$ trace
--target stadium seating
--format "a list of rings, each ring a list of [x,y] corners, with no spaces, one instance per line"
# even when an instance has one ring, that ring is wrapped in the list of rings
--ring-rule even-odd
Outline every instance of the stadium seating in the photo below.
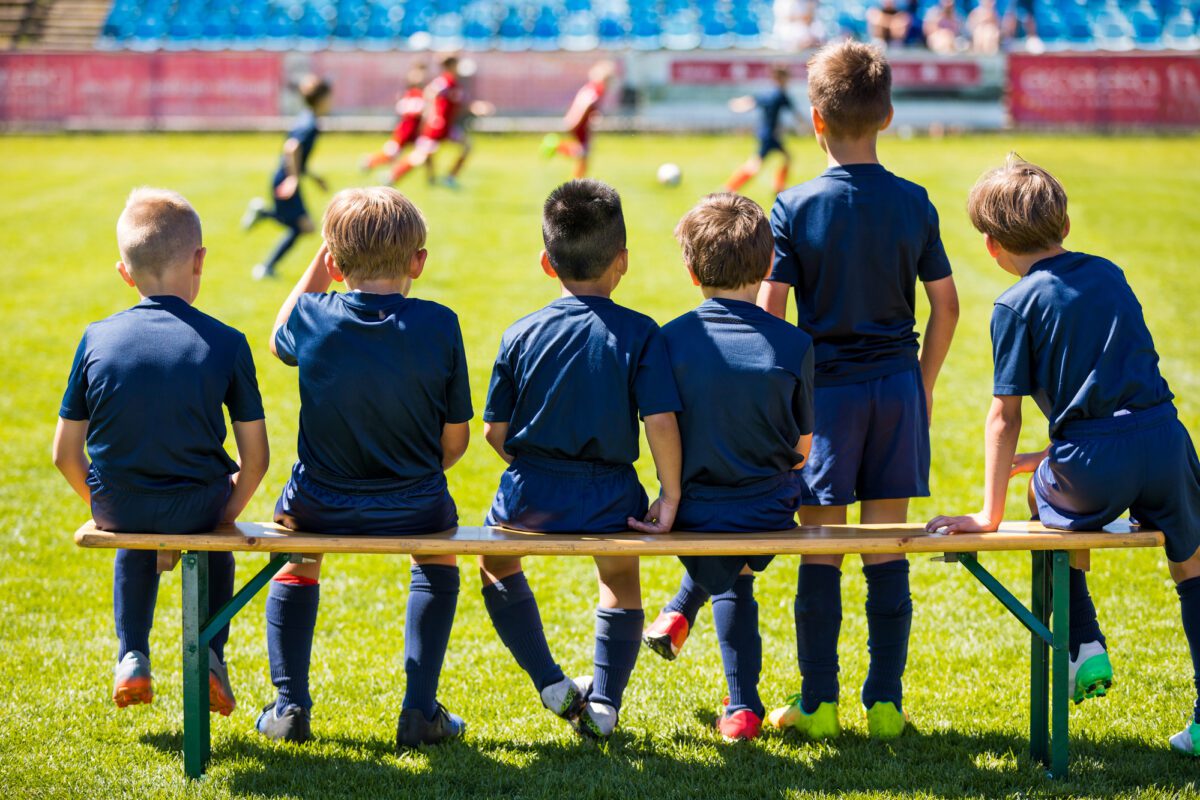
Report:
[[[772,0],[240,0],[115,0],[102,31],[102,44],[129,49],[306,49],[352,47],[368,49],[501,50],[588,50],[596,48],[670,49],[675,50],[767,47],[777,44],[771,37],[774,10]],[[1042,43],[1049,50],[1195,49],[1200,46],[1200,0],[997,0],[998,12],[1017,16],[1023,30],[1036,30]],[[815,20],[827,36],[867,37],[866,10],[879,0],[815,0]],[[937,0],[900,0],[920,18]],[[963,19],[979,0],[958,0]]]

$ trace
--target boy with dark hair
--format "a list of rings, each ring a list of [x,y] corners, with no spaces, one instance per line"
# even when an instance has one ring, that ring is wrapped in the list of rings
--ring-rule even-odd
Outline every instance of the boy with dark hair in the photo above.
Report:
[[[90,508],[96,526],[101,530],[165,534],[202,533],[238,517],[265,474],[269,456],[263,409],[250,350],[244,335],[194,308],[206,253],[198,214],[183,197],[171,191],[145,188],[132,191],[117,226],[120,277],[143,298],[136,306],[89,326],[77,350],[59,414],[53,449],[54,463]],[[114,571],[114,617],[119,644],[113,698],[119,707],[153,701],[149,640],[159,583],[154,550],[117,550]],[[228,716],[236,706],[224,659],[228,625],[212,637],[209,653],[210,709]],[[233,595],[234,559],[230,552],[209,554],[209,613],[214,613]],[[240,461],[234,463],[225,452],[226,427],[221,405],[228,407]]]
[[[813,342],[806,333],[754,305],[761,283],[772,267],[773,239],[765,213],[752,200],[733,194],[713,194],[704,199],[682,219],[674,232],[682,247],[684,264],[706,299],[699,307],[663,327],[683,408],[678,418],[683,444],[683,496],[674,525],[679,530],[725,532],[786,530],[795,526],[795,513],[801,505],[803,484],[798,471],[811,449],[813,422]],[[758,737],[765,711],[757,691],[763,646],[758,631],[758,610],[753,593],[754,572],[764,570],[773,556],[681,556],[690,581],[712,596],[714,619],[729,691],[728,703],[716,726],[728,741]]]
[[[613,303],[610,297],[629,267],[624,219],[618,192],[598,181],[584,180],[566,183],[553,191],[544,204],[542,270],[561,284],[562,297],[510,326],[504,334],[491,379],[484,418],[486,440],[508,464],[485,524],[542,532],[603,533],[635,529],[656,534],[670,531],[680,499],[680,441],[676,415],[680,406],[663,336],[652,319]],[[479,559],[485,605],[501,639],[533,681],[543,704],[589,738],[607,738],[617,725],[622,696],[635,663],[643,620],[637,557],[595,557],[601,590],[596,615],[594,677],[568,680],[550,653],[534,598],[518,557],[489,556]],[[650,505],[633,468],[639,449],[637,417],[641,414],[661,485],[660,497]]]
[[[1120,268],[1103,258],[1065,250],[1061,244],[1070,231],[1065,189],[1049,172],[1012,154],[1004,166],[984,174],[971,191],[967,211],[991,258],[1019,280],[997,299],[991,321],[994,362],[994,396],[986,424],[984,504],[981,512],[959,517],[935,516],[927,530],[952,533],[996,530],[1003,518],[1009,480],[1017,474],[1030,473],[1029,506],[1045,527],[1067,530],[1096,530],[1116,520],[1127,508],[1141,524],[1163,530],[1170,573],[1176,584],[1198,692],[1200,682],[1200,462],[1188,433],[1179,421],[1172,394],[1157,368],[1159,359],[1139,303]],[[1112,681],[1112,670],[1085,578],[1086,561],[1073,558],[1070,573],[1070,693],[1076,702],[1105,694]],[[1038,453],[1016,454],[1023,396],[1032,396],[1049,421],[1050,446]],[[1196,700],[1186,727],[1170,739],[1171,747],[1188,755],[1200,757],[1200,698]]]
[[[757,131],[758,151],[732,174],[724,188],[730,192],[737,192],[761,170],[765,158],[773,152],[779,152],[783,160],[775,176],[774,190],[777,195],[787,187],[790,156],[782,141],[780,130],[780,118],[784,110],[794,111],[794,106],[787,92],[787,86],[790,75],[786,65],[777,65],[771,69],[773,87],[757,95],[748,95],[731,100],[728,107],[736,113],[745,113],[757,108],[761,114]]]
[[[335,534],[426,534],[456,526],[457,511],[444,474],[466,451],[472,411],[463,342],[456,314],[438,303],[407,297],[426,266],[426,226],[418,209],[395,189],[381,188],[344,190],[332,198],[322,230],[326,242],[278,313],[271,350],[287,365],[298,367],[301,404],[297,462],[276,506],[275,521],[292,529]],[[436,690],[460,591],[456,556],[413,556],[405,630],[406,691],[397,728],[397,747],[408,748],[462,735],[466,724],[437,701]],[[257,729],[270,738],[301,742],[310,737],[309,666],[318,605],[321,555],[310,563],[286,565],[271,584],[266,607],[271,676],[279,693],[258,718]],[[325,293],[333,280],[345,280],[351,292]]]
[[[307,75],[299,82],[298,91],[306,107],[288,134],[278,168],[272,180],[273,206],[269,211],[261,198],[252,198],[242,219],[242,227],[247,231],[263,219],[272,219],[287,229],[266,259],[252,269],[254,279],[273,277],[278,263],[292,247],[301,235],[313,232],[314,226],[303,200],[300,183],[301,177],[309,177],[323,192],[328,188],[324,179],[308,170],[308,163],[319,133],[318,119],[328,113],[332,90],[329,83],[315,75]]]

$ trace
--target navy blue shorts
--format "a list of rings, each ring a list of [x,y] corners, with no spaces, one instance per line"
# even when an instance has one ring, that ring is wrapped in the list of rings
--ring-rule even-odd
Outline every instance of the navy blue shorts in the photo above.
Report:
[[[1167,557],[1174,562],[1186,561],[1200,546],[1200,465],[1193,443],[1170,402],[1153,408],[1103,419],[1082,420],[1066,423],[1061,433],[1063,438],[1052,441],[1048,456],[1039,466],[1032,481],[1041,522],[1048,527],[1069,530],[1097,530],[1117,519],[1128,509],[1143,527],[1163,530]]]
[[[759,136],[759,146],[758,155],[760,159],[764,158],[772,152],[777,151],[786,156],[787,152],[782,143],[778,138],[774,136],[765,137]]]
[[[644,518],[650,504],[632,465],[622,465],[520,456],[503,473],[492,505],[484,524],[538,532],[579,533],[602,533],[627,531],[627,517]]]
[[[307,210],[303,200],[299,182],[295,191],[291,197],[285,200],[279,199],[275,194],[275,189],[287,176],[286,172],[281,171],[276,173],[273,180],[271,196],[274,200],[274,214],[281,223],[290,227],[296,227],[300,220],[308,216]]]
[[[814,437],[809,459],[801,471],[806,484],[805,505],[842,506],[861,501],[923,497],[929,496],[930,445],[927,406],[920,369],[915,367],[909,370],[852,384],[816,387],[814,394]]]
[[[106,484],[94,470],[89,472],[87,483],[91,492],[91,512],[96,527],[101,530],[117,532],[173,534],[191,534],[211,531],[219,524],[232,488],[228,478],[209,484],[155,492],[125,489]]]
[[[741,533],[789,530],[796,526],[795,515],[801,504],[805,484],[798,471],[793,470],[743,487],[725,488],[690,485],[686,487],[674,526],[678,531]],[[745,566],[756,572],[764,570],[773,560],[773,555],[739,556],[679,556],[681,561],[696,584],[713,595],[729,591]]]
[[[403,535],[434,533],[455,527],[458,521],[456,506],[448,491],[445,475],[440,473],[413,481],[356,481],[342,486],[332,479],[318,479],[298,461],[276,505],[274,518],[277,523],[291,529],[332,534]]]

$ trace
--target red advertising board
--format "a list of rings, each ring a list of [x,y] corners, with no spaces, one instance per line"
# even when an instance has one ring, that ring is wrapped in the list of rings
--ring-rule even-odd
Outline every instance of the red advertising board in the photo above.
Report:
[[[1057,126],[1103,128],[1120,127],[1200,127],[1200,54],[1057,55],[1012,55],[1009,60],[1008,95],[1009,109],[1013,123],[1023,126]]]
[[[732,59],[683,58],[672,61],[670,68],[670,81],[675,84],[709,85],[736,84],[769,79],[773,68],[786,63],[793,78],[802,79],[806,78],[806,65],[800,61],[775,61],[759,59]],[[896,59],[892,62],[894,87],[905,89],[965,89],[979,87],[982,81],[982,67],[976,60]]]
[[[91,53],[87,54],[0,54],[0,121],[51,123],[118,121],[125,123],[149,123],[168,117],[220,118],[274,115],[278,113],[282,71],[281,60],[277,54],[218,53]]]

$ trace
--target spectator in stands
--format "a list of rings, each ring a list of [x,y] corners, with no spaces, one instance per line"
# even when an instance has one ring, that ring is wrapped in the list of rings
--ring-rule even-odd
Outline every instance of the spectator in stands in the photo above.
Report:
[[[979,0],[979,4],[971,11],[967,18],[966,25],[971,41],[971,48],[973,52],[981,54],[995,54],[999,52],[1002,38],[1001,19],[996,7],[995,0]]]
[[[817,47],[825,41],[826,37],[824,27],[816,18],[816,0],[776,0],[774,4],[774,16],[775,20],[774,35],[776,46],[783,50],[800,51]]]
[[[871,40],[887,46],[903,46],[906,40],[912,23],[912,15],[898,7],[895,0],[884,0],[880,6],[870,8],[867,14],[868,30]]]
[[[951,54],[959,50],[959,37],[962,31],[962,22],[956,7],[956,0],[940,0],[940,2],[926,13],[922,26],[927,47],[933,52],[939,54]]]

